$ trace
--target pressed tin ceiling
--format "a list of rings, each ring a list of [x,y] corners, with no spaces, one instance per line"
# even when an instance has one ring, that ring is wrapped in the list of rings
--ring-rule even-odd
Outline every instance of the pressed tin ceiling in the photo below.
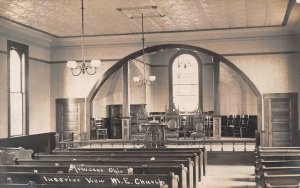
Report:
[[[85,35],[114,35],[136,33],[141,33],[141,18],[136,18],[130,19],[116,8],[131,8],[152,6],[156,6],[166,16],[160,17],[146,17],[144,20],[145,32],[169,32],[201,30],[209,30],[239,28],[258,27],[281,26],[288,11],[289,0],[84,0],[85,14]],[[81,0],[0,0],[0,16],[4,19],[19,23],[50,34],[58,37],[81,36]]]

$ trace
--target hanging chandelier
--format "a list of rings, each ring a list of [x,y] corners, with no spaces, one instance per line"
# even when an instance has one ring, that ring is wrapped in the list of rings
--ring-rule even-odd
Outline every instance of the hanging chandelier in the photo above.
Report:
[[[91,60],[90,66],[85,64],[84,44],[84,35],[85,37],[84,30],[84,5],[83,0],[81,0],[81,5],[82,31],[82,41],[81,45],[82,59],[82,63],[80,66],[75,60],[71,60],[67,62],[67,67],[71,69],[72,75],[77,76],[81,74],[81,73],[84,74],[86,73],[90,75],[94,75],[96,72],[98,67],[100,67],[101,63],[101,61],[99,60]]]
[[[141,13],[142,23],[142,55],[143,71],[143,75],[141,76],[135,76],[133,79],[133,80],[136,84],[136,85],[140,87],[141,86],[152,86],[155,80],[156,80],[156,76],[151,75],[147,80],[146,77],[146,70],[145,65],[146,67],[145,60],[145,46],[144,29],[144,15],[145,14]]]
[[[187,55],[181,55],[176,58],[177,68],[178,69],[177,72],[177,77],[180,78],[181,76],[181,72],[183,69],[181,68],[188,69],[186,68],[191,67],[191,63],[190,62],[186,56]]]

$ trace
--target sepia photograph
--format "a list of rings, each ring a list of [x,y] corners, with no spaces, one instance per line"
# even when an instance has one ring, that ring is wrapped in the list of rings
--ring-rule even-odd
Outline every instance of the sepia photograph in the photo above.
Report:
[[[4,188],[112,188],[120,187],[137,188],[300,188],[300,134],[298,93],[300,89],[300,0],[0,0],[0,186]]]

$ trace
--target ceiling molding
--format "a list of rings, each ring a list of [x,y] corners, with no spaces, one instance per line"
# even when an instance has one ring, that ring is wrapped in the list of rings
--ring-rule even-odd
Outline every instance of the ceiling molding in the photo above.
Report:
[[[188,44],[205,43],[225,41],[236,40],[267,39],[276,37],[277,38],[284,38],[297,37],[297,31],[288,27],[277,27],[275,28],[254,29],[248,30],[239,30],[238,32],[226,31],[203,32],[199,32],[181,33],[179,38],[177,33],[163,33],[159,35],[155,34],[149,34],[145,35],[146,42],[146,46],[151,46],[156,44],[171,43],[184,43]],[[99,47],[104,48],[118,46],[116,47],[136,46],[138,49],[141,45],[141,40],[140,36],[134,35],[129,36],[102,37],[86,38],[85,43],[86,48]],[[78,38],[73,38],[55,39],[53,40],[51,49],[58,49],[73,48],[80,47],[81,43],[80,37]]]
[[[272,25],[268,26],[258,26],[242,27],[224,28],[207,29],[189,30],[182,30],[164,31],[146,32],[143,33],[145,34],[157,34],[180,33],[199,32],[219,31],[234,30],[252,29],[271,28],[282,27],[282,25]],[[116,36],[139,35],[142,33],[140,32],[135,32],[133,33],[129,33],[111,34],[105,34],[89,35],[85,35],[86,38],[91,37],[103,37]],[[56,38],[75,38],[82,37],[81,35],[78,35],[74,36],[59,36]]]
[[[39,29],[35,28],[19,22],[14,20],[12,20],[8,18],[1,16],[0,15],[0,19],[3,19],[9,22],[12,22],[13,23],[24,27],[38,32],[48,35],[52,37],[54,37],[58,38],[59,36],[53,34]]]
[[[39,32],[33,29],[27,28],[23,26],[7,20],[0,17],[0,36],[2,36],[7,39],[18,40],[23,43],[30,44],[28,45],[33,44],[40,47],[46,48],[50,48],[52,42],[55,37],[53,37],[44,33]]]

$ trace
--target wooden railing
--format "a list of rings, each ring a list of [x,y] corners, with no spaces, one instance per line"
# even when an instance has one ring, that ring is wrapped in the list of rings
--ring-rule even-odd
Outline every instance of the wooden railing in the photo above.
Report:
[[[168,147],[178,148],[183,146],[192,148],[195,147],[205,147],[209,151],[225,151],[225,147],[231,149],[228,151],[237,151],[237,149],[240,151],[246,151],[250,150],[253,151],[256,142],[255,139],[240,139],[236,140],[232,139],[230,140],[178,140],[156,141],[149,141],[127,140],[100,140],[78,141],[64,141],[60,142],[60,149],[62,150],[74,147],[83,147],[108,148],[106,147],[115,148],[137,148],[150,146],[155,147],[159,147],[163,146]],[[212,148],[220,148],[216,150]]]

